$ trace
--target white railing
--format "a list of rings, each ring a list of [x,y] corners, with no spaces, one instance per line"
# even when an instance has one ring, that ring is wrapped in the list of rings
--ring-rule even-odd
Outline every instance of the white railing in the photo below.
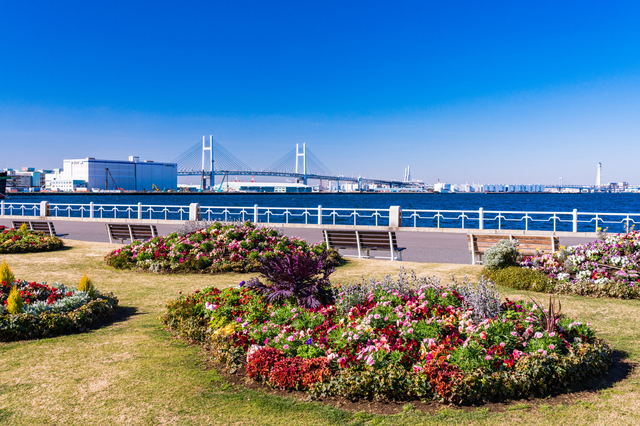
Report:
[[[580,232],[596,232],[599,228],[611,232],[623,232],[633,228],[640,222],[640,213],[604,213],[571,211],[565,212],[506,211],[476,210],[436,210],[414,209],[401,210],[397,207],[386,209],[307,207],[218,206],[200,206],[196,204],[181,206],[129,204],[50,204],[46,201],[39,203],[16,203],[0,201],[0,216],[25,217],[117,219],[162,220],[190,220],[248,221],[275,224],[352,225],[359,226],[389,226],[392,222],[406,228],[549,231]]]
[[[535,230],[577,232],[595,232],[609,228],[609,232],[625,232],[635,227],[635,223],[640,223],[640,213],[618,213],[580,212],[575,209],[569,212],[492,211],[481,209],[475,210],[403,210],[403,227],[419,227],[452,228],[487,230]]]
[[[251,207],[230,207],[204,206],[200,207],[200,219],[205,220],[220,220],[227,221],[234,220],[281,224],[304,224],[363,225],[380,226],[388,224],[389,214],[389,209],[359,209],[337,208],[325,208],[321,206],[314,208],[288,207],[262,207],[255,205]]]

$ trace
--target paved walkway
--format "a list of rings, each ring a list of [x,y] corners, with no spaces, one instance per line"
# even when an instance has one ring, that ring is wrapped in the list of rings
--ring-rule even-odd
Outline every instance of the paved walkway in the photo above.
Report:
[[[399,246],[408,248],[403,252],[403,259],[407,261],[434,263],[448,263],[471,264],[471,256],[468,250],[467,237],[465,233],[438,233],[403,231],[398,231],[397,235]],[[109,242],[105,223],[89,222],[53,221],[57,232],[70,234],[67,239],[102,242]],[[280,228],[285,235],[301,237],[310,243],[316,243],[323,240],[321,229],[291,228]],[[591,242],[592,238],[560,237],[560,243],[567,246]],[[165,235],[176,230],[176,226],[160,224],[156,226],[160,235]],[[11,220],[0,219],[0,225],[11,226]],[[384,256],[389,254],[382,252],[371,252],[372,255]],[[349,255],[350,251],[341,251]]]

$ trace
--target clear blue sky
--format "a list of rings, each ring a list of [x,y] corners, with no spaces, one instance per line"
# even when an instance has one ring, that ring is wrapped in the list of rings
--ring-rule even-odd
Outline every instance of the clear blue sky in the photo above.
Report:
[[[594,183],[597,161],[603,162],[603,180],[640,183],[640,168],[635,163],[640,141],[640,2],[469,1],[465,2],[330,2],[326,1],[122,2],[7,2],[0,5],[0,168],[30,166],[41,168],[62,167],[62,158],[121,158],[136,154],[145,159],[170,161],[206,134],[213,137],[247,164],[261,169],[304,141],[329,168],[340,174],[401,179],[405,165],[411,165],[413,177],[429,182],[552,183],[563,177],[565,183]]]

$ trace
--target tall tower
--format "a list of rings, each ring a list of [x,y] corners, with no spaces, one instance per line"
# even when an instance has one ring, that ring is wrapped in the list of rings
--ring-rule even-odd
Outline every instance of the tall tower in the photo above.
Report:
[[[304,174],[304,182],[305,186],[307,184],[307,180],[306,157],[306,143],[303,143],[302,152],[299,151],[299,144],[296,144],[296,154],[295,173],[297,174],[299,173],[298,160],[301,156],[302,160],[302,174]]]
[[[406,166],[408,167],[405,169],[403,181],[406,182],[410,182],[411,180],[410,166]]]
[[[601,189],[600,188],[602,184],[601,177],[601,172],[602,166],[601,162],[599,162],[597,167],[597,171],[596,184],[597,189]]]
[[[205,136],[203,136],[202,155],[202,166],[201,189],[206,191],[206,179],[205,174],[207,167],[207,163],[205,160],[205,154],[208,150],[210,157],[211,164],[210,179],[210,187],[213,188],[214,186],[214,161],[213,144],[212,135],[210,135],[209,145],[207,147]]]

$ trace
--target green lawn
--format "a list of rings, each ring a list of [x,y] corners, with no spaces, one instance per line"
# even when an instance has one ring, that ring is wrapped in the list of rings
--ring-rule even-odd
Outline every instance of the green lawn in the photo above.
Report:
[[[640,424],[640,374],[634,368],[640,360],[640,302],[565,296],[561,297],[563,312],[591,322],[602,337],[624,356],[602,391],[563,396],[547,400],[521,401],[475,408],[436,407],[426,412],[420,410],[420,405],[390,405],[398,414],[381,415],[345,410],[316,402],[307,402],[299,396],[282,397],[230,384],[213,370],[207,368],[200,348],[175,339],[160,327],[158,317],[162,314],[166,300],[188,291],[214,284],[222,287],[236,284],[250,274],[226,274],[222,276],[168,275],[116,271],[104,266],[102,258],[114,245],[67,240],[70,250],[48,253],[3,256],[19,278],[37,281],[77,283],[85,270],[101,291],[113,291],[120,299],[122,316],[110,325],[90,333],[42,340],[0,344],[0,424],[23,425],[225,425],[347,425],[485,424],[490,425],[518,422],[525,424],[600,424],[613,425]],[[380,278],[389,273],[396,274],[400,263],[374,260],[353,260],[332,275],[333,282],[354,282],[362,276]],[[401,262],[406,268],[447,279],[452,272],[459,278],[476,275],[480,269],[469,265],[424,264]],[[500,288],[503,297],[529,297],[529,293]],[[545,295],[531,293],[537,300],[545,300]]]

